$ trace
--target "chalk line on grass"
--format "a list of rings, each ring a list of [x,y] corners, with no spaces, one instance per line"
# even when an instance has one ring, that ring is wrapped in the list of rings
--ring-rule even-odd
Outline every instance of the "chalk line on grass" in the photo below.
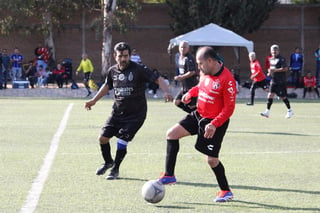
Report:
[[[34,212],[38,204],[39,199],[42,192],[43,187],[46,180],[50,171],[51,167],[57,151],[60,139],[66,127],[69,116],[73,106],[73,103],[70,103],[67,108],[61,121],[59,127],[52,140],[50,146],[48,153],[46,155],[40,170],[39,169],[38,175],[34,180],[33,182],[25,203],[23,207],[21,208],[20,212],[23,213],[29,213]]]

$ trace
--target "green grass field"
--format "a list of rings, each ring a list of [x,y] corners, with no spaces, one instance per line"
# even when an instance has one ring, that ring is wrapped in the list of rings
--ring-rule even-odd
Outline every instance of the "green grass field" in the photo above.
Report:
[[[245,106],[245,101],[239,100],[222,147],[220,158],[224,164],[227,176],[235,196],[232,202],[215,204],[213,200],[218,189],[213,173],[207,165],[205,157],[193,148],[195,137],[182,138],[176,170],[177,184],[172,186],[166,186],[166,194],[164,199],[156,205],[146,203],[141,196],[141,188],[147,180],[156,179],[164,169],[166,147],[165,134],[167,129],[182,118],[186,114],[172,105],[158,100],[149,100],[148,104],[149,108],[147,120],[128,148],[128,153],[120,169],[121,180],[107,181],[104,177],[95,175],[95,170],[102,162],[97,138],[101,127],[111,110],[112,100],[108,99],[102,100],[90,111],[85,111],[83,107],[85,100],[8,98],[0,98],[0,212],[19,212],[26,203],[28,194],[50,148],[51,142],[56,139],[58,129],[68,107],[72,107],[68,118],[66,127],[58,141],[58,147],[34,212],[179,212],[320,212],[320,114],[320,100],[307,101],[291,100],[295,114],[292,119],[285,119],[286,108],[282,102],[275,100],[269,118],[260,117],[259,113],[265,110],[265,100],[259,100],[254,107]],[[115,154],[115,139],[112,139],[112,153]]]

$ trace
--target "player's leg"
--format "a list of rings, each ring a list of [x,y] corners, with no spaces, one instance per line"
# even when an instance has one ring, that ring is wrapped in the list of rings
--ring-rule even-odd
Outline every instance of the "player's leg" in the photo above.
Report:
[[[99,175],[103,175],[107,170],[108,169],[113,167],[114,166],[114,162],[111,153],[111,149],[110,144],[109,142],[112,137],[116,135],[117,130],[115,127],[115,119],[112,118],[114,117],[109,117],[111,118],[108,118],[101,130],[101,133],[99,137],[99,141],[101,152],[104,162],[101,167],[97,169],[96,174]]]
[[[117,149],[114,161],[114,165],[110,172],[110,174],[105,178],[108,180],[118,179],[119,175],[119,168],[127,153],[127,147],[129,142],[133,139],[135,135],[142,126],[144,122],[144,117],[140,120],[129,122],[123,122],[117,123],[117,132],[115,136],[118,138],[117,143]]]
[[[254,105],[254,99],[255,95],[256,83],[257,82],[253,81],[250,88],[250,96],[251,94],[250,101],[246,104],[249,105]]]
[[[106,137],[102,135],[99,137],[100,147],[101,152],[104,162],[96,171],[96,175],[103,175],[107,170],[108,169],[113,167],[114,163],[114,162],[111,155],[111,151],[110,144],[109,142],[110,138]]]
[[[197,125],[196,112],[193,112],[189,114],[183,119],[178,123],[171,127],[167,132],[167,137],[166,135],[167,141],[166,157],[165,166],[165,172],[159,179],[160,182],[164,184],[171,184],[176,182],[175,173],[174,173],[177,157],[179,150],[179,139],[183,137],[197,133],[197,129],[198,129]]]

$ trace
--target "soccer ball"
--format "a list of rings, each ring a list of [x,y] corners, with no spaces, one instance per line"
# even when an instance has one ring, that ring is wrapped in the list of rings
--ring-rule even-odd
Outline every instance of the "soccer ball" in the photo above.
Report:
[[[150,180],[145,183],[142,188],[142,196],[147,202],[152,203],[157,203],[161,201],[164,197],[165,193],[165,188],[163,184],[157,180]]]

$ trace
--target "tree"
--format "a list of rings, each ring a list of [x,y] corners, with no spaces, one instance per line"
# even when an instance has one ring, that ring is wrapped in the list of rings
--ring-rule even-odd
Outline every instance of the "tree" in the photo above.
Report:
[[[138,2],[134,0],[80,0],[76,1],[70,0],[65,0],[61,1],[55,0],[22,0],[6,1],[0,0],[0,33],[3,35],[8,35],[13,32],[17,33],[28,34],[36,32],[43,34],[45,43],[50,49],[54,60],[55,58],[54,33],[63,30],[63,24],[65,20],[70,20],[75,14],[82,13],[82,27],[83,51],[85,51],[85,32],[86,28],[85,23],[85,15],[86,11],[101,11],[101,16],[96,19],[91,24],[98,34],[102,32],[103,41],[102,44],[102,72],[103,74],[110,65],[112,54],[111,56],[112,33],[113,28],[122,32],[125,32],[129,23],[135,20],[137,12],[139,11],[140,7]],[[101,26],[103,27],[101,31]]]
[[[267,19],[270,12],[275,6],[278,0],[261,0],[257,1],[241,0],[209,0],[205,1],[191,0],[166,0],[166,2],[169,6],[170,10],[170,14],[173,18],[174,22],[171,26],[172,29],[177,35],[182,34],[212,22],[235,32],[241,35],[245,33],[250,33],[259,29],[262,23]]]
[[[111,65],[112,51],[112,31],[114,27],[121,32],[126,31],[128,23],[135,20],[137,12],[140,8],[139,4],[133,0],[103,0],[103,33],[102,56],[102,76],[104,76],[107,70]]]
[[[18,33],[25,34],[38,33],[44,35],[44,44],[49,48],[52,60],[55,61],[54,29],[55,30],[59,31],[63,29],[63,21],[70,19],[75,12],[81,9],[96,6],[101,0],[80,0],[76,2],[69,0],[60,1],[50,0],[16,0],[14,1],[0,1],[0,9],[3,16],[0,22],[1,34],[8,35],[11,33]]]

